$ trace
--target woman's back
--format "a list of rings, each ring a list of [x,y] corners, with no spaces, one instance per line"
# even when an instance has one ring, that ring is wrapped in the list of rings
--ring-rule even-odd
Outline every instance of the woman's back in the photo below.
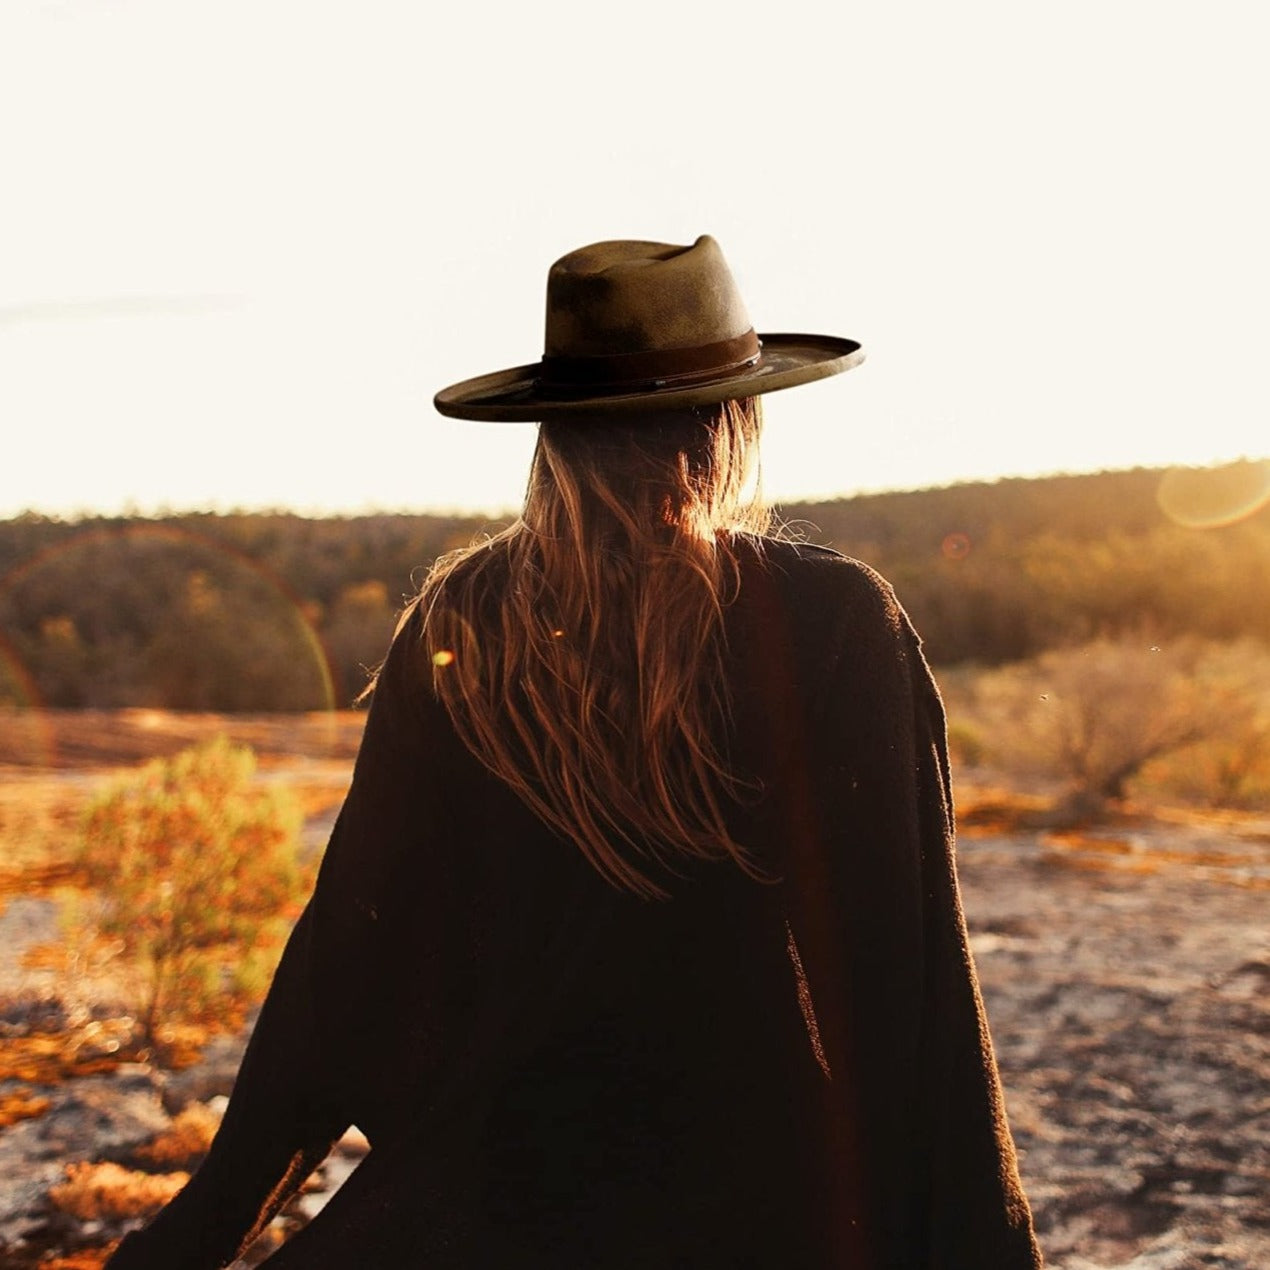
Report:
[[[771,744],[766,690],[794,691],[805,710],[833,651],[821,634],[793,630],[790,587],[802,592],[829,560],[854,577],[857,568],[813,550],[772,543],[763,558],[747,548],[739,601],[728,611],[727,630],[737,723],[733,736],[720,738],[750,780],[751,792],[732,814],[773,881],[756,883],[729,861],[691,861],[658,879],[672,898],[653,902],[616,889],[542,823],[461,744],[419,677],[428,674],[417,629],[405,627],[380,678],[385,701],[412,701],[414,718],[371,719],[360,770],[391,786],[393,760],[418,772],[415,782],[395,785],[409,805],[362,807],[364,781],[356,781],[325,866],[314,966],[327,1003],[321,1041],[342,1100],[376,1148],[433,1176],[441,1140],[456,1145],[444,1174],[444,1207],[469,1209],[463,1223],[482,1240],[506,1236],[521,1257],[562,1257],[552,1264],[641,1265],[582,1250],[604,1240],[608,1256],[691,1248],[785,1248],[809,1219],[808,1134],[820,1134],[824,1055],[808,1025],[809,1003],[791,954],[785,844],[775,830],[789,775]],[[779,644],[784,658],[777,681],[759,677]],[[401,826],[390,847],[382,831],[385,821]]]

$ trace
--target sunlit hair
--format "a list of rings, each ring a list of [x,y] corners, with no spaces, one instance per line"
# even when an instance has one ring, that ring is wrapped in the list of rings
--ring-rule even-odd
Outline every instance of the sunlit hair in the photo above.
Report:
[[[490,540],[439,558],[420,593],[436,692],[467,747],[544,821],[572,842],[609,882],[650,898],[665,895],[648,866],[675,868],[676,858],[732,858],[753,876],[761,871],[727,829],[723,807],[741,791],[724,751],[729,713],[722,616],[739,588],[738,535],[762,536],[771,521],[757,494],[746,498],[762,417],[757,399],[622,420],[616,416],[554,420],[541,425],[522,517]]]

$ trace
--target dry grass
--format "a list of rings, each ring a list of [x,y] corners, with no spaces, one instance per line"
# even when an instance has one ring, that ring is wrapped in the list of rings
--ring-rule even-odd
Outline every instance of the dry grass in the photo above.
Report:
[[[30,771],[54,769],[82,769],[134,764],[150,758],[168,756],[214,735],[224,734],[237,743],[250,745],[261,755],[309,755],[315,759],[350,760],[355,756],[366,717],[363,711],[320,712],[277,715],[238,715],[141,709],[101,710],[53,710],[8,711],[4,716],[6,726],[0,729],[0,764]]]
[[[67,1255],[39,1261],[40,1270],[101,1270],[109,1257],[117,1247],[117,1243],[112,1243],[103,1248],[81,1250]]]
[[[136,1160],[163,1170],[188,1169],[205,1155],[220,1124],[220,1117],[203,1104],[193,1103],[175,1117],[167,1130],[132,1153]]]
[[[36,1085],[52,1085],[71,1078],[114,1071],[121,1063],[135,1057],[132,1051],[132,1019],[98,1020],[64,1033],[35,1033],[30,1035],[0,1038],[0,1080],[15,1080]]]
[[[117,1221],[150,1216],[171,1200],[189,1180],[188,1173],[151,1174],[127,1169],[113,1163],[78,1163],[67,1165],[67,1180],[49,1189],[49,1199],[58,1210],[82,1221]]]
[[[79,819],[89,791],[86,786],[71,785],[61,773],[36,773],[9,768],[0,770],[0,840],[4,848],[3,863],[0,867],[0,903],[6,895],[37,893],[66,880],[78,830]]]
[[[974,837],[1010,834],[1035,826],[1053,805],[1053,798],[1038,794],[1026,793],[996,784],[984,785],[959,780],[957,784],[957,829],[963,836]]]
[[[1246,842],[1270,843],[1270,814],[1263,812],[1215,807],[1201,807],[1170,804],[1152,807],[1153,817],[1162,822],[1192,828],[1201,827],[1210,829]]]
[[[0,1095],[0,1132],[23,1120],[35,1118],[45,1113],[51,1107],[51,1100],[46,1097],[33,1095],[21,1091]]]
[[[167,1070],[176,1071],[183,1070],[199,1062],[204,1048],[214,1032],[222,1028],[195,1023],[166,1023],[158,1027],[155,1039],[161,1052],[162,1064]],[[237,1015],[229,1015],[230,1022],[224,1025],[235,1030],[243,1024],[243,1018]]]

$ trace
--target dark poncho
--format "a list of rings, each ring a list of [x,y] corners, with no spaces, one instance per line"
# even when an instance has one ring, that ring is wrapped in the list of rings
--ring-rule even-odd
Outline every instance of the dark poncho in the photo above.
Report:
[[[755,780],[732,814],[735,838],[751,847],[775,880],[756,883],[731,863],[694,863],[666,881],[673,898],[648,902],[611,888],[466,750],[433,695],[417,610],[398,633],[377,685],[351,789],[328,847],[314,895],[293,933],[244,1059],[227,1114],[205,1164],[149,1228],[124,1240],[111,1270],[222,1267],[267,1222],[351,1122],[369,1137],[371,1152],[321,1214],[268,1261],[271,1267],[595,1268],[1012,1270],[1041,1264],[1019,1180],[956,887],[942,707],[915,637],[889,586],[868,568],[822,549],[771,542],[744,556],[740,597],[725,614],[734,716],[728,746],[734,766]]]

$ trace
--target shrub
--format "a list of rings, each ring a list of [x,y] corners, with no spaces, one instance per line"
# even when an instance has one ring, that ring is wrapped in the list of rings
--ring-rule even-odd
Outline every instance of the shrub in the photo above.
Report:
[[[151,1216],[172,1199],[189,1182],[189,1174],[182,1172],[159,1175],[133,1171],[111,1162],[101,1163],[74,1163],[67,1166],[65,1180],[49,1189],[49,1199],[55,1208],[83,1221],[114,1221]]]
[[[193,1169],[207,1152],[220,1124],[221,1117],[205,1104],[196,1102],[190,1104],[173,1119],[169,1128],[133,1153],[136,1160],[156,1169],[170,1171]]]
[[[1197,687],[1204,695],[1209,711],[1220,719],[1220,726],[1199,742],[1153,762],[1143,773],[1143,781],[1163,793],[1216,808],[1254,808],[1270,806],[1270,648],[1256,640],[1247,639],[1207,648],[1197,663],[1194,679]]]
[[[986,747],[980,729],[963,719],[950,717],[947,727],[947,743],[951,760],[955,766],[965,766],[974,767],[983,763],[986,752]]]
[[[295,803],[282,792],[254,784],[255,755],[248,747],[234,746],[222,737],[149,764],[117,781],[88,805],[78,861],[88,881],[102,892],[100,930],[120,943],[124,955],[138,966],[143,983],[140,1020],[146,1040],[154,1045],[159,1022],[231,1022],[263,988],[306,880],[297,861],[299,814]]]
[[[1077,647],[1052,650],[1033,660],[985,674],[976,689],[976,711],[996,757],[1005,767],[1063,777],[1068,782],[1067,808],[1075,815],[1097,814],[1106,804],[1125,798],[1127,787],[1148,762],[1200,742],[1218,732],[1224,719],[1216,701],[1195,680],[1200,647],[1187,641],[1157,647],[1145,638],[1099,639]]]

